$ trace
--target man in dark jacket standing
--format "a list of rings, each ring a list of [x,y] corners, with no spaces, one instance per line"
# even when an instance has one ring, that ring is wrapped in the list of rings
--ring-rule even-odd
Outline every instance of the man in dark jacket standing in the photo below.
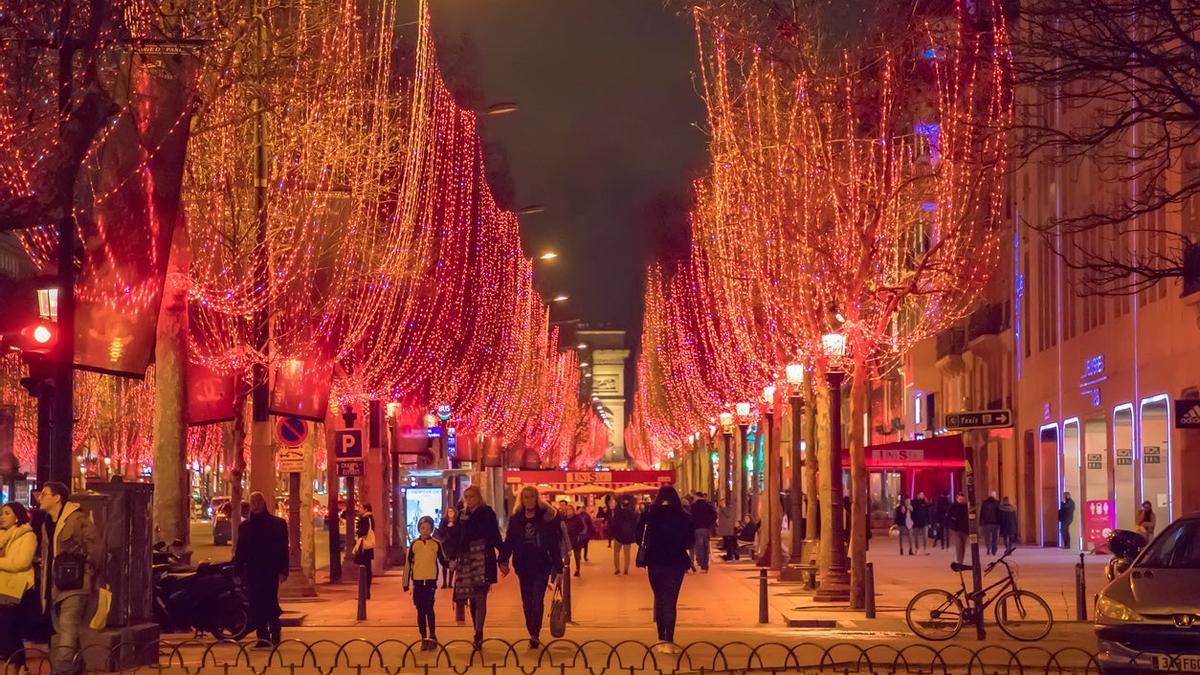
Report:
[[[695,530],[695,538],[693,555],[695,563],[703,572],[707,573],[709,569],[710,541],[712,534],[717,522],[717,512],[711,503],[707,501],[705,493],[697,491],[695,501],[692,507],[691,514]]]
[[[621,498],[618,508],[613,509],[610,515],[608,523],[609,539],[616,543],[613,547],[614,574],[629,574],[632,546],[636,540],[636,532],[638,520],[638,515],[634,509],[632,500],[628,495]],[[622,554],[624,558],[623,571],[621,563]]]
[[[979,512],[980,524],[980,532],[985,545],[987,555],[996,555],[998,548],[1000,521],[999,502],[994,491],[981,503]]]
[[[1075,509],[1075,504],[1069,492],[1064,492],[1062,501],[1058,509],[1057,515],[1060,528],[1061,541],[1060,544],[1062,548],[1068,549],[1072,548],[1070,533],[1070,527],[1074,519]]]
[[[969,508],[964,494],[956,494],[955,502],[949,507],[947,515],[947,529],[950,537],[950,541],[954,548],[956,560],[960,565],[964,562],[967,542],[969,537]]]
[[[235,569],[245,585],[247,592],[251,625],[255,628],[259,647],[273,647],[279,644],[281,636],[279,585],[288,576],[288,539],[286,522],[268,511],[264,495],[260,491],[250,494],[250,517],[240,525],[233,561]]]

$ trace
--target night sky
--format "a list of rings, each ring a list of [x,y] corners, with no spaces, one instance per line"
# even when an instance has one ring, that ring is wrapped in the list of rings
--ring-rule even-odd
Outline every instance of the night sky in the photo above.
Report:
[[[664,203],[676,204],[690,193],[690,180],[704,172],[705,138],[697,126],[705,115],[692,78],[696,68],[696,46],[691,19],[659,0],[431,0],[432,19],[442,65],[452,89],[472,91],[480,105],[509,100],[520,105],[516,113],[483,118],[489,170],[511,174],[511,207],[545,205],[544,213],[522,216],[523,240],[530,255],[551,247],[562,256],[552,264],[539,263],[539,285],[545,297],[561,291],[571,297],[563,313],[591,324],[608,324],[636,331],[640,325],[642,272],[657,243]],[[679,215],[666,218],[678,228]]]

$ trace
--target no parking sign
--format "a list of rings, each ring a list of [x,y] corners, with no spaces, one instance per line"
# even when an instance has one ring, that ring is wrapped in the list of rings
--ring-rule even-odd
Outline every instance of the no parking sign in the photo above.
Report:
[[[275,430],[278,442],[285,447],[298,447],[302,445],[309,435],[309,427],[307,423],[299,418],[289,416],[278,419]]]

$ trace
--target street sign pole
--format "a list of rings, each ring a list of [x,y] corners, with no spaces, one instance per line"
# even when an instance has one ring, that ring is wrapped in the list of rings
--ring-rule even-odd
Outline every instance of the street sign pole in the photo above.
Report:
[[[978,451],[975,442],[977,434],[971,433],[967,447],[964,477],[969,513],[969,538],[971,554],[972,592],[974,615],[977,637],[980,641],[986,639],[986,633],[981,602],[983,598],[981,559],[979,547],[979,528],[976,477],[976,464],[978,457]]]

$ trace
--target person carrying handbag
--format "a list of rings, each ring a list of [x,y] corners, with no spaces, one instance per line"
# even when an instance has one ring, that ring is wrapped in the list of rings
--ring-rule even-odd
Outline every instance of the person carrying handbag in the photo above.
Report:
[[[510,558],[519,581],[522,604],[530,648],[538,649],[545,610],[545,594],[549,583],[557,589],[563,571],[562,528],[557,512],[542,501],[536,487],[526,485],[521,491],[516,508],[510,517],[498,561],[500,572],[507,576]]]
[[[372,567],[375,553],[376,539],[375,522],[372,507],[368,502],[362,505],[362,513],[358,518],[356,525],[356,541],[352,551],[355,564],[362,567],[362,571],[366,576],[366,597],[370,600],[373,575]]]
[[[42,583],[41,596],[47,600],[47,607],[54,633],[51,639],[49,658],[53,675],[75,674],[84,671],[80,653],[80,630],[84,622],[84,612],[96,593],[96,580],[99,575],[105,554],[99,532],[89,515],[81,509],[78,503],[68,501],[70,494],[66,485],[52,480],[45,483],[37,496],[40,509],[47,515],[43,522]]]
[[[644,512],[638,525],[639,550],[637,556],[638,567],[647,567],[649,580],[654,596],[654,618],[658,631],[659,642],[654,649],[660,653],[679,654],[681,649],[673,643],[677,614],[677,605],[683,578],[692,565],[690,552],[694,544],[694,527],[691,518],[683,509],[680,498],[674,487],[666,485],[661,487],[653,505]]]
[[[33,563],[37,548],[37,538],[30,524],[30,518],[25,506],[17,502],[11,502],[0,509],[0,666],[4,675],[15,675],[23,670],[25,663],[24,647],[20,627],[28,622],[22,613],[30,610],[32,592],[35,582]]]

